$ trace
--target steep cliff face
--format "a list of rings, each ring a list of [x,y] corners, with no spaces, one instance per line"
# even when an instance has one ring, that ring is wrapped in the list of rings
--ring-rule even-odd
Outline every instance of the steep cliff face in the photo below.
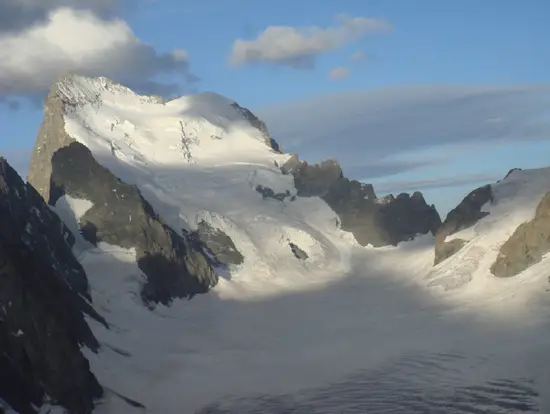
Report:
[[[264,140],[266,144],[271,148],[278,153],[282,153],[282,149],[280,145],[276,140],[272,138],[265,123],[261,120],[252,112],[247,108],[242,107],[235,102],[231,105],[246,117],[245,118],[249,121],[251,125],[259,130],[263,135]]]
[[[73,79],[61,79],[52,89],[46,101],[44,118],[31,160],[28,181],[51,205],[55,205],[59,198],[65,195],[90,202],[94,205],[80,218],[80,228],[85,239],[96,245],[99,241],[127,248],[135,248],[138,265],[148,278],[141,291],[142,300],[149,305],[159,303],[168,304],[175,298],[189,297],[206,291],[217,283],[217,277],[208,255],[204,253],[202,243],[192,243],[165,224],[152,207],[142,196],[137,188],[122,181],[109,170],[98,163],[88,148],[68,135],[65,126],[65,116],[80,105],[91,104],[100,105],[100,98],[90,104],[88,96],[80,102],[79,95],[70,95],[64,91]]]
[[[50,178],[52,171],[51,159],[54,153],[59,149],[68,145],[75,140],[68,135],[65,129],[64,113],[69,104],[64,101],[62,93],[58,87],[66,79],[62,79],[52,87],[45,101],[44,110],[44,118],[41,124],[31,157],[27,180],[45,200],[49,200],[50,196]]]
[[[416,235],[430,233],[435,234],[441,223],[440,217],[433,205],[429,207],[421,193],[417,192],[411,196],[407,194],[401,194],[396,197],[390,196],[381,199],[377,198],[372,185],[345,178],[339,164],[334,160],[328,160],[316,165],[311,165],[304,161],[300,161],[297,155],[292,155],[281,168],[283,174],[292,174],[298,196],[306,197],[319,196],[339,215],[342,229],[352,232],[358,243],[365,246],[369,244],[378,247],[389,245],[396,245],[401,242],[413,239]]]
[[[20,413],[33,413],[48,399],[65,407],[75,413],[91,413],[95,400],[102,395],[102,389],[89,368],[89,363],[80,351],[80,346],[86,346],[96,352],[99,345],[84,319],[85,313],[106,325],[104,319],[94,311],[89,303],[88,281],[83,269],[71,253],[72,235],[60,220],[50,209],[31,185],[25,184],[4,158],[0,159],[0,398]]]
[[[550,252],[550,191],[542,199],[538,205],[533,219],[520,225],[512,235],[501,246],[496,260],[491,268],[491,272],[498,277],[510,277],[518,274],[533,265],[540,262],[546,254]]]
[[[457,207],[449,212],[445,220],[439,229],[436,234],[434,266],[453,255],[463,247],[467,240],[456,238],[446,241],[447,237],[474,225],[481,219],[490,213],[482,211],[482,207],[488,202],[492,201],[493,197],[491,185],[486,185],[473,191],[466,196]]]

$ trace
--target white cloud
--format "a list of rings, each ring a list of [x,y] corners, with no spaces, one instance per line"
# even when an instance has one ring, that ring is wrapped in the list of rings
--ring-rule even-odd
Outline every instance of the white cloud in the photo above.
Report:
[[[245,40],[239,39],[234,42],[230,56],[230,63],[235,66],[257,63],[275,64],[295,68],[314,68],[317,55],[337,49],[347,44],[361,39],[370,33],[387,31],[391,29],[391,25],[383,19],[360,17],[350,17],[346,15],[338,15],[337,19],[338,25],[331,27],[324,28],[316,26],[301,28],[285,26],[271,26],[266,29],[254,40]]]
[[[347,176],[358,179],[372,179],[405,172],[440,163],[446,163],[482,148],[508,142],[550,139],[550,86],[516,87],[431,87],[427,86],[342,93],[322,96],[306,101],[255,111],[267,124],[274,138],[281,143],[285,151],[298,153],[304,159],[313,162],[335,156],[341,163]]]
[[[164,94],[172,91],[177,86],[159,84],[151,80],[155,76],[161,74],[174,74],[189,82],[197,79],[190,72],[186,51],[180,50],[165,54],[159,53],[151,46],[140,41],[135,35],[125,21],[118,19],[104,19],[88,10],[78,10],[64,7],[50,11],[47,19],[31,26],[20,32],[12,32],[0,33],[0,95],[9,96],[26,96],[45,93],[62,73],[71,72],[92,76],[106,76],[122,82],[139,91]]]
[[[111,16],[114,12],[118,11],[121,1],[117,0],[0,0],[0,33],[5,32],[15,32],[26,29],[30,26],[46,21],[51,11],[64,7],[70,7],[79,10],[88,10],[104,17]]]
[[[329,77],[334,80],[343,79],[348,77],[350,73],[349,69],[346,67],[338,67],[329,71]]]
[[[353,61],[358,61],[363,60],[366,56],[365,52],[362,50],[357,50],[357,51],[353,53],[350,57],[350,60]]]

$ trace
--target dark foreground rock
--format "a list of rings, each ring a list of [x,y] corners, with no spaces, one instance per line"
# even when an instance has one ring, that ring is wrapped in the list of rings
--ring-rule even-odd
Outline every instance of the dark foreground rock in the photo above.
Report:
[[[500,248],[497,258],[491,269],[492,274],[498,277],[509,277],[514,276],[525,270],[531,266],[541,261],[544,255],[550,252],[550,191],[542,199],[536,209],[535,217],[531,221],[521,224],[507,241]]]
[[[396,197],[390,196],[381,199],[377,198],[372,185],[345,178],[339,164],[334,160],[328,160],[316,165],[312,165],[300,160],[294,154],[280,169],[285,174],[292,174],[298,196],[305,197],[319,196],[339,215],[341,225],[343,230],[352,232],[358,243],[364,246],[370,244],[376,247],[391,245],[396,245],[401,242],[413,239],[417,234],[435,233],[442,222],[434,206],[427,205],[420,191],[410,195],[403,193]]]
[[[84,318],[85,312],[100,322],[106,323],[93,309],[85,298],[89,298],[88,283],[84,270],[70,252],[74,237],[31,185],[25,184],[4,158],[0,158],[0,398],[21,414],[36,413],[34,406],[40,406],[47,397],[75,413],[91,413],[95,400],[102,395],[102,389],[89,368],[89,363],[80,350],[80,346],[86,346],[95,352],[99,346]]]
[[[207,255],[198,247],[188,241],[163,222],[151,206],[142,196],[137,187],[126,183],[115,176],[107,169],[97,163],[89,149],[80,143],[74,142],[54,152],[51,161],[51,178],[49,203],[54,205],[61,196],[68,195],[75,198],[88,200],[94,204],[80,219],[79,224],[84,238],[94,244],[104,242],[126,248],[135,248],[138,265],[148,279],[142,289],[141,295],[144,302],[149,305],[160,303],[167,305],[175,298],[183,298],[206,292],[217,283],[217,276]]]
[[[457,207],[449,212],[444,222],[436,233],[434,266],[458,252],[464,245],[466,241],[458,238],[447,242],[445,241],[446,237],[472,226],[490,213],[480,211],[484,204],[493,200],[491,185],[486,185],[473,191],[466,196]]]

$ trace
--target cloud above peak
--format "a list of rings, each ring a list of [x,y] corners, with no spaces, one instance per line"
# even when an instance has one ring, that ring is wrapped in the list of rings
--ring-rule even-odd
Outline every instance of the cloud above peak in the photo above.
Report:
[[[0,34],[8,32],[18,32],[36,24],[44,23],[48,18],[51,12],[59,8],[68,7],[78,10],[87,10],[103,17],[111,16],[121,8],[123,2],[120,0],[0,0]]]
[[[329,71],[329,77],[332,79],[336,80],[343,79],[348,77],[350,73],[350,70],[346,67],[338,67]]]
[[[60,75],[70,72],[88,76],[105,76],[123,83],[139,92],[163,95],[182,92],[179,86],[193,84],[199,79],[191,73],[187,53],[184,49],[177,49],[169,53],[160,53],[151,46],[141,41],[122,18],[107,15],[121,5],[121,1],[109,0],[47,0],[40,4],[34,0],[0,0],[0,17],[16,9],[14,5],[24,8],[27,14],[19,16],[29,22],[28,27],[19,27],[17,31],[8,31],[6,24],[0,32],[0,97],[40,97],[46,92]],[[174,75],[177,81],[171,85],[154,81],[157,75]],[[41,13],[47,13],[44,18]]]
[[[337,24],[325,28],[317,26],[298,28],[287,26],[268,26],[255,40],[246,40],[238,39],[234,41],[228,62],[233,66],[241,66],[249,64],[267,64],[291,67],[297,69],[311,69],[315,67],[317,56],[340,48],[350,43],[358,41],[371,33],[391,31],[391,26],[386,20],[374,18],[360,17],[352,17],[341,13],[336,19]]]
[[[295,152],[312,163],[334,156],[341,162],[346,173],[353,178],[369,180],[453,162],[457,157],[476,152],[480,149],[508,143],[547,140],[550,126],[550,85],[520,87],[446,86],[426,86],[393,88],[336,93],[274,107],[261,109],[254,111],[267,125],[274,138],[289,152]]]

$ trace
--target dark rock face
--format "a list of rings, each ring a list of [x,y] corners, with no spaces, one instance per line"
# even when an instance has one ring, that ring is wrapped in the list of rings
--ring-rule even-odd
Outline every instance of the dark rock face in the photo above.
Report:
[[[295,201],[294,200],[289,190],[283,193],[276,193],[270,188],[265,186],[259,185],[258,184],[255,188],[256,191],[261,194],[263,199],[270,198],[282,202],[288,197],[291,201]]]
[[[490,213],[480,212],[483,205],[493,200],[491,185],[486,185],[473,191],[466,196],[457,207],[449,212],[445,220],[439,229],[436,234],[434,266],[436,265],[459,251],[467,241],[460,239],[455,239],[449,242],[445,242],[446,237],[464,229],[471,227],[481,219]]]
[[[219,229],[213,227],[205,221],[199,221],[197,231],[198,237],[214,255],[217,260],[223,264],[228,265],[230,264],[237,265],[244,263],[244,256],[239,252],[231,238],[225,233]]]
[[[265,143],[277,153],[281,153],[282,150],[278,142],[270,136],[269,132],[265,123],[261,120],[248,109],[240,106],[235,102],[231,106],[238,110],[250,123],[254,127],[258,129],[264,136]]]
[[[510,170],[509,171],[504,178],[504,180],[510,176],[513,172],[517,171],[521,171],[523,169],[519,168],[513,168]]]
[[[84,312],[105,324],[104,320],[95,312],[85,298],[89,298],[87,278],[83,269],[71,253],[72,235],[31,185],[25,184],[4,158],[0,159],[0,397],[16,410],[23,414],[36,412],[32,405],[40,406],[47,396],[73,413],[91,413],[95,400],[102,395],[102,389],[89,368],[89,363],[80,350],[80,346],[86,346],[95,352],[99,346],[84,318]]]
[[[376,247],[391,245],[396,245],[401,242],[413,239],[417,234],[435,233],[442,222],[434,206],[427,205],[421,193],[417,192],[410,196],[406,194],[401,194],[396,197],[391,196],[381,199],[377,198],[372,185],[345,178],[339,164],[334,160],[328,160],[316,165],[311,165],[300,160],[294,154],[281,168],[282,174],[292,174],[298,196],[306,197],[319,196],[339,215],[342,229],[353,233],[358,243],[364,246],[370,244]]]
[[[492,274],[498,277],[509,277],[517,275],[531,266],[541,261],[544,255],[550,252],[550,191],[543,198],[537,207],[535,217],[531,221],[521,224],[512,235],[501,247],[497,258],[491,269]]]
[[[294,255],[298,260],[303,261],[307,260],[309,258],[308,254],[294,243],[290,242],[289,241],[289,246],[291,250]]]
[[[168,304],[175,298],[182,298],[205,292],[217,283],[217,276],[207,255],[164,223],[136,187],[123,182],[115,176],[107,169],[97,163],[89,149],[80,143],[73,142],[55,152],[51,160],[52,168],[49,203],[53,205],[64,194],[77,198],[89,200],[94,204],[80,219],[80,225],[84,238],[93,243],[104,242],[126,248],[136,248],[138,266],[148,278],[141,292],[143,301],[150,305],[157,303]]]

